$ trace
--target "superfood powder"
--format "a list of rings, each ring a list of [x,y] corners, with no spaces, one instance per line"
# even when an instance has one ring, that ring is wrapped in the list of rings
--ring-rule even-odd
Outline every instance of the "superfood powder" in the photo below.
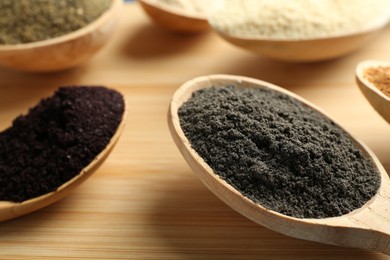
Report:
[[[210,17],[210,22],[212,26],[220,31],[230,35],[242,37],[260,37],[276,39],[307,39],[321,37],[335,36],[345,34],[355,33],[363,30],[367,30],[384,23],[389,19],[390,0],[378,0],[374,1],[368,0],[285,0],[224,0],[225,6],[215,13]]]
[[[105,148],[116,131],[124,112],[124,101],[121,93],[102,87],[63,87],[58,89],[52,97],[44,99],[26,114],[18,117],[13,121],[12,126],[0,133],[0,201],[6,201],[21,202],[54,191],[60,186],[77,175]]]
[[[79,29],[85,26],[95,20],[105,12],[112,5],[112,0],[21,0],[0,0],[0,44],[19,44],[45,40],[63,35]]]
[[[263,88],[256,89],[231,86],[212,87],[194,92],[191,98],[180,107],[179,114],[181,127],[195,150],[213,170],[219,176],[245,196],[267,208],[296,218],[323,218],[340,216],[360,207],[376,194],[380,184],[380,175],[370,160],[366,159],[360,150],[346,133],[331,120],[293,98],[275,91]]]
[[[388,97],[390,97],[390,66],[380,66],[376,67],[372,67],[368,68],[364,71],[364,77],[371,83],[379,90]]]

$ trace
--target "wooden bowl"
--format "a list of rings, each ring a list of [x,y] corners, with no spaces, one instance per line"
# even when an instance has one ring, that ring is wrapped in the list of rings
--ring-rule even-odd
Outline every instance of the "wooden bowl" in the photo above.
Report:
[[[0,66],[2,66],[17,70],[31,72],[47,72],[67,69],[75,66],[85,61],[101,49],[108,40],[112,36],[116,22],[117,12],[122,3],[122,0],[112,0],[113,2],[110,8],[97,19],[86,26],[80,29],[62,36],[46,40],[22,44],[8,45],[0,45]]]
[[[210,16],[209,22],[214,31],[224,39],[232,44],[260,55],[279,60],[291,62],[314,62],[332,59],[344,56],[364,46],[378,35],[382,28],[386,26],[390,20],[390,13],[379,15],[375,21],[366,21],[367,25],[365,28],[358,31],[334,34],[327,36],[315,36],[311,37],[307,36],[300,38],[294,38],[270,36],[252,35],[245,35],[238,32],[231,33],[227,31],[218,24],[218,11],[215,16]],[[238,12],[243,12],[246,10],[235,10]]]
[[[344,56],[352,52],[357,50],[365,45],[379,34],[379,30],[376,29],[359,33],[340,36],[314,39],[300,40],[274,39],[259,38],[239,37],[228,35],[220,31],[216,31],[222,38],[234,45],[269,58],[291,62],[314,62],[333,59]]]
[[[165,4],[161,4],[156,1],[146,0],[138,0],[144,10],[152,20],[154,22],[159,26],[165,29],[173,32],[184,33],[197,33],[205,31],[210,29],[206,16],[199,13],[195,13],[187,11],[184,9],[170,7],[169,5]]]

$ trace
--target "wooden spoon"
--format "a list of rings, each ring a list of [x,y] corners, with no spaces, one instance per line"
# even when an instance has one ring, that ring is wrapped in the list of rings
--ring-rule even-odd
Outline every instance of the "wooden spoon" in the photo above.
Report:
[[[144,10],[156,24],[166,29],[174,32],[187,33],[195,33],[205,31],[210,28],[207,20],[205,15],[199,12],[192,11],[187,8],[176,8],[172,7],[167,4],[161,3],[155,0],[138,0]],[[182,5],[186,6],[185,1]]]
[[[119,124],[115,133],[106,147],[95,157],[93,161],[83,169],[80,173],[70,180],[59,187],[56,191],[45,194],[35,198],[30,199],[20,203],[5,201],[0,201],[0,221],[3,221],[11,219],[36,211],[49,205],[63,198],[76,188],[92,175],[96,171],[109,155],[119,138],[125,125],[125,120],[127,115],[126,106],[120,124]]]
[[[343,56],[356,50],[362,47],[379,34],[381,28],[385,26],[387,22],[362,32],[331,37],[316,38],[310,39],[291,40],[287,39],[276,39],[261,37],[242,37],[231,35],[219,30],[211,22],[210,25],[221,37],[234,45],[264,56],[275,59],[292,62],[312,62],[332,59]]]
[[[217,75],[194,78],[182,85],[173,96],[168,113],[168,122],[172,137],[183,156],[194,172],[213,193],[232,208],[251,220],[273,230],[289,236],[329,244],[366,249],[390,254],[390,181],[386,172],[374,154],[364,145],[352,137],[350,137],[360,149],[366,157],[370,159],[380,173],[381,185],[376,195],[362,207],[342,216],[322,219],[301,219],[287,216],[263,207],[244,196],[216,174],[212,170],[191,146],[180,126],[178,111],[179,107],[190,98],[194,91],[213,86],[232,84],[239,86],[258,88],[268,88],[289,95],[310,107],[329,117],[317,107],[300,97],[286,90],[266,82],[239,76]]]
[[[365,76],[365,70],[369,68],[381,67],[390,67],[390,62],[370,60],[368,60],[360,63],[356,66],[355,75],[357,83],[361,91],[372,106],[386,121],[390,123],[390,98],[382,92],[368,80]]]
[[[56,71],[71,68],[87,60],[105,45],[111,37],[114,31],[118,11],[122,3],[122,0],[112,0],[113,2],[110,8],[96,20],[84,27],[80,29],[62,36],[46,40],[22,44],[8,45],[0,45],[0,65],[6,67],[21,71],[36,72],[45,72]]]

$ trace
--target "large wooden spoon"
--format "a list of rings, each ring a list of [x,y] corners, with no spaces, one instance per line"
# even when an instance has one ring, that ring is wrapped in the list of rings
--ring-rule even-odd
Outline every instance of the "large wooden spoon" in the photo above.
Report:
[[[111,138],[107,146],[95,157],[93,161],[83,169],[80,173],[70,180],[59,187],[56,191],[45,194],[38,197],[27,200],[20,203],[5,201],[0,201],[0,221],[3,221],[11,219],[36,211],[49,205],[65,197],[76,188],[91,176],[100,166],[108,156],[112,150],[119,138],[125,125],[125,120],[127,115],[126,106],[124,112],[122,116],[120,124],[119,124],[115,133]]]
[[[369,60],[359,63],[356,67],[355,73],[356,81],[361,91],[372,106],[386,121],[390,123],[390,97],[387,96],[381,91],[371,82],[367,78],[365,75],[365,71],[370,68],[383,67],[390,67],[390,62]]]
[[[97,19],[86,26],[80,29],[62,36],[46,40],[22,44],[8,45],[0,45],[0,66],[7,67],[15,70],[33,72],[49,72],[67,69],[78,65],[84,62],[90,58],[108,42],[114,31],[118,11],[119,11],[122,4],[122,0],[112,0],[113,2],[110,8]]]
[[[216,174],[195,151],[180,127],[178,112],[179,107],[190,98],[194,91],[213,86],[233,84],[239,86],[258,88],[268,88],[291,96],[328,117],[327,115],[314,105],[292,93],[269,83],[244,77],[224,75],[214,75],[196,78],[185,83],[176,91],[171,102],[168,114],[168,122],[172,137],[183,156],[194,172],[213,193],[232,208],[253,221],[280,233],[294,237],[329,244],[366,249],[390,254],[390,181],[386,172],[374,154],[364,145],[351,136],[351,138],[363,153],[365,157],[371,160],[380,174],[381,180],[381,185],[376,195],[362,207],[342,216],[322,219],[303,219],[287,216],[263,207],[244,196]]]

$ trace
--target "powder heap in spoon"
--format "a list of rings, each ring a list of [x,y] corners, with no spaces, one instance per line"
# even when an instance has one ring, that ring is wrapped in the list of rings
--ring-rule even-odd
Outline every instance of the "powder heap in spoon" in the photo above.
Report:
[[[105,12],[112,5],[112,0],[19,0],[0,0],[0,44],[19,44],[45,40],[63,35],[79,29],[85,26],[95,20]]]
[[[287,0],[225,0],[225,6],[210,17],[210,24],[219,31],[229,35],[241,37],[254,37],[278,39],[307,39],[334,36],[355,33],[382,25],[390,19],[390,0],[378,0],[374,1],[368,0],[296,0],[293,1]]]
[[[390,66],[379,66],[375,67],[371,67],[367,68],[364,72],[364,77],[371,83],[379,90],[388,97],[390,97]]]
[[[124,111],[124,101],[121,93],[102,87],[62,87],[51,97],[44,99],[34,107],[29,110],[28,114],[17,117],[11,127],[0,133],[0,201],[7,201],[20,202],[54,191],[60,186],[80,173],[107,145],[116,131],[121,121]]]
[[[200,90],[193,93],[192,97],[179,108],[180,125],[193,148],[213,170],[218,175],[245,196],[265,207],[283,214],[299,218],[322,218],[340,216],[360,207],[376,194],[380,184],[380,175],[378,171],[345,131],[328,118],[297,100],[284,94],[264,88],[251,89],[232,86],[219,86]]]

